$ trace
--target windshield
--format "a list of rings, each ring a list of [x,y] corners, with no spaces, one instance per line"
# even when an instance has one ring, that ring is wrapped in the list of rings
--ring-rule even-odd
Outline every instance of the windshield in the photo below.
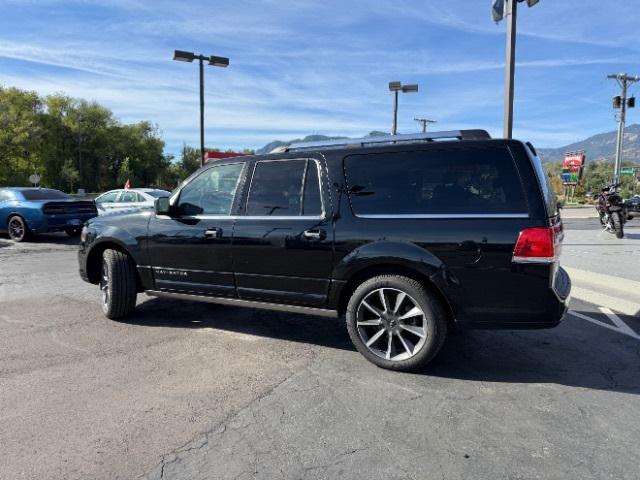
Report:
[[[31,189],[29,190],[22,190],[21,193],[25,200],[67,200],[71,198],[70,196],[60,191],[51,189]]]
[[[146,191],[147,194],[156,198],[166,197],[170,196],[171,193],[167,191],[163,190],[154,190],[152,191]]]

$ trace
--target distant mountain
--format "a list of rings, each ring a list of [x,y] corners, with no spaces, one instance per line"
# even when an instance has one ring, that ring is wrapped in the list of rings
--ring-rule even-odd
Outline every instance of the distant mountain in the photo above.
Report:
[[[586,151],[586,161],[603,160],[612,161],[615,156],[617,130],[595,135],[578,142],[558,148],[536,148],[539,155],[543,162],[552,162],[562,160],[565,153],[571,151],[582,150]],[[623,160],[640,164],[640,124],[631,124],[625,130]],[[257,150],[258,154],[268,153],[276,147],[298,142],[333,140],[349,138],[344,136],[309,135],[303,138],[286,141],[276,140]],[[372,131],[366,136],[388,135],[388,132]]]
[[[264,154],[268,153],[274,149],[278,147],[284,146],[293,143],[332,140],[342,139],[349,138],[344,136],[338,137],[334,137],[322,135],[309,135],[301,139],[295,139],[287,141],[276,140],[269,143],[256,151],[257,154]]]
[[[613,160],[615,156],[617,132],[614,130],[609,132],[595,135],[581,141],[557,148],[536,148],[539,155],[543,162],[550,162],[562,160],[565,152],[581,150],[586,150],[586,162],[597,160]],[[640,124],[634,124],[625,128],[623,155],[623,161],[631,161],[636,163],[640,163]]]
[[[276,140],[269,143],[256,151],[257,154],[264,154],[268,153],[275,148],[282,146],[289,145],[292,143],[303,142],[310,142],[330,140],[338,140],[350,138],[345,136],[336,136],[314,135],[309,135],[301,139],[295,139],[287,141]],[[372,131],[366,136],[373,136],[388,135],[388,133],[379,131]]]

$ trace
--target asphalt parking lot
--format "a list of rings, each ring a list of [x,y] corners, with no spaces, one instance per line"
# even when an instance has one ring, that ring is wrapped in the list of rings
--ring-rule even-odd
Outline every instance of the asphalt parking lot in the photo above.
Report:
[[[413,375],[388,372],[369,364],[352,348],[343,323],[338,320],[140,297],[137,314],[125,322],[107,321],[99,309],[97,288],[82,282],[76,272],[75,242],[62,235],[43,236],[31,244],[14,244],[0,237],[0,438],[2,479],[112,479],[116,478],[183,479],[323,479],[344,478],[431,479],[637,479],[640,456],[640,219],[628,224],[627,236],[622,242],[599,230],[593,218],[568,218],[562,262],[572,270],[578,294],[571,302],[572,312],[557,329],[541,331],[472,331],[450,336],[436,360],[424,371]]]

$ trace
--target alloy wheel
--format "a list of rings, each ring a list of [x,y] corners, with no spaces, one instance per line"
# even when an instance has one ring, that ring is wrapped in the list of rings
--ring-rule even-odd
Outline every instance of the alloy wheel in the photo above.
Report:
[[[9,222],[9,229],[10,237],[15,240],[19,241],[23,239],[25,234],[25,227],[22,221],[19,217],[13,217]]]
[[[379,288],[372,291],[361,300],[357,310],[357,326],[358,334],[369,351],[381,358],[392,361],[401,361],[414,357],[423,347],[427,338],[426,318],[423,311],[415,300],[407,293],[394,288]]]
[[[109,279],[108,274],[107,265],[106,261],[103,261],[102,266],[101,276],[99,285],[102,295],[102,301],[104,305],[107,305],[109,300],[109,289],[108,291],[109,283]]]

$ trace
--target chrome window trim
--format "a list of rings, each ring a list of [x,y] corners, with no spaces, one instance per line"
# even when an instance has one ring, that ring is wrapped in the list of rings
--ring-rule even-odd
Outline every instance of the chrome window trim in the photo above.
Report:
[[[528,213],[497,213],[495,214],[356,214],[356,217],[360,218],[379,219],[505,219],[528,218],[530,217]]]
[[[235,221],[243,219],[250,220],[325,220],[326,216],[323,215],[319,216],[254,216],[232,215],[195,215],[197,216],[179,217],[182,219],[205,220],[230,220]],[[164,216],[157,215],[157,218],[170,218],[172,217]]]
[[[318,182],[321,204],[321,211],[320,215],[303,216],[299,215],[285,216],[269,216],[251,215],[252,216],[243,215],[238,218],[255,219],[275,219],[279,220],[296,218],[301,219],[311,219],[324,220],[326,217],[326,212],[323,192],[324,192],[323,185],[322,172],[320,163],[317,159],[309,157],[297,157],[295,158],[273,159],[258,160],[254,163],[252,171],[244,207],[244,213],[247,212],[256,168],[259,163],[267,163],[293,161],[298,161],[302,160],[307,161],[313,161],[316,166],[318,177]],[[303,187],[302,198],[304,195],[304,175],[303,177],[302,189]]]
[[[236,217],[236,220],[246,219],[249,220],[307,220],[325,220],[327,216],[323,215],[316,216],[308,215],[310,216],[304,215],[306,216],[240,216]]]

